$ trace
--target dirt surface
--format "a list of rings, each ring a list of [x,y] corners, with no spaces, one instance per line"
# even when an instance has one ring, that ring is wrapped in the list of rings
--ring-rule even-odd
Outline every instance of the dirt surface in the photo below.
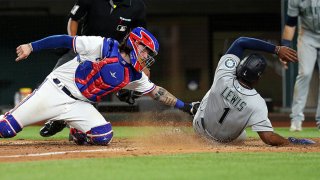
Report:
[[[66,140],[52,141],[54,140],[42,141],[18,140],[0,140],[0,147],[1,151],[0,158],[0,162],[34,161],[45,160],[70,159],[89,158],[97,158],[128,156],[146,156],[151,155],[174,154],[188,153],[205,152],[219,153],[220,152],[320,152],[320,138],[312,139],[318,143],[316,145],[306,146],[301,145],[297,146],[292,145],[283,147],[272,147],[264,144],[261,140],[250,138],[241,143],[223,144],[208,142],[198,137],[192,133],[183,132],[183,128],[174,127],[171,129],[160,132],[156,131],[146,137],[132,138],[128,139],[120,138],[114,138],[109,146],[92,146],[86,145],[82,146],[78,146]]]

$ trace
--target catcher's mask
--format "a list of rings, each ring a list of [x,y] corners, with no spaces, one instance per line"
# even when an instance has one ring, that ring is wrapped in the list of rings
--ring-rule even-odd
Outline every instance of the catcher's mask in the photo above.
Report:
[[[132,49],[130,53],[130,58],[132,66],[138,71],[141,72],[144,68],[148,68],[155,62],[154,55],[155,57],[158,53],[159,49],[159,44],[157,40],[150,32],[145,29],[141,27],[136,27],[138,28],[135,28],[130,32],[128,37],[126,41],[126,45],[130,48]]]
[[[247,85],[252,86],[253,83],[259,80],[265,69],[267,64],[265,58],[262,56],[258,54],[251,54],[243,59],[238,66],[236,70],[236,74],[237,78],[244,81]]]

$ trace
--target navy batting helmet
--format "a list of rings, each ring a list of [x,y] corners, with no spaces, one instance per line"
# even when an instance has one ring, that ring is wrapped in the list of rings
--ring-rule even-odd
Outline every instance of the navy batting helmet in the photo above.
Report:
[[[258,54],[251,54],[242,60],[236,70],[236,74],[237,78],[242,80],[248,84],[249,85],[251,85],[258,80],[261,76],[265,69],[267,64],[265,58],[262,56]]]

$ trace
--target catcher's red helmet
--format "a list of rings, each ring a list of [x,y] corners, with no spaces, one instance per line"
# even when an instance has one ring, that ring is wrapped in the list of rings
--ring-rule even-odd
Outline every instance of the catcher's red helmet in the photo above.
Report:
[[[132,51],[130,53],[131,64],[132,64],[134,68],[138,71],[142,71],[144,68],[149,67],[153,64],[155,60],[153,57],[157,55],[159,50],[159,44],[157,40],[150,32],[145,29],[141,27],[137,27],[132,30],[129,34],[129,36],[126,42],[126,45],[130,48],[132,48]],[[144,51],[148,53],[146,56],[142,56],[140,53]]]

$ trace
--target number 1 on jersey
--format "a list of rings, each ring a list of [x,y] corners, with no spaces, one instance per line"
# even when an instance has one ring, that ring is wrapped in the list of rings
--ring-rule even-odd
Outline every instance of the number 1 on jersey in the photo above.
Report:
[[[224,108],[224,112],[219,121],[220,124],[222,124],[227,115],[230,110],[230,108]]]

